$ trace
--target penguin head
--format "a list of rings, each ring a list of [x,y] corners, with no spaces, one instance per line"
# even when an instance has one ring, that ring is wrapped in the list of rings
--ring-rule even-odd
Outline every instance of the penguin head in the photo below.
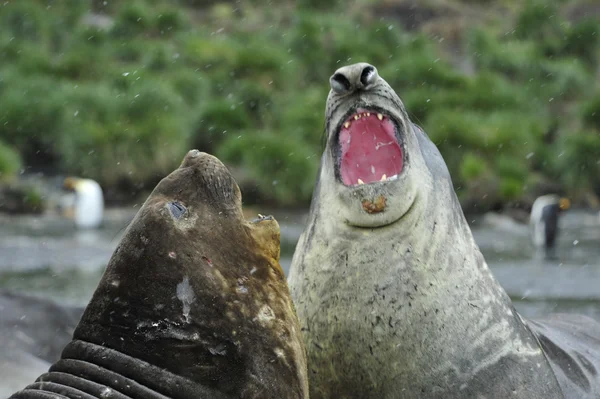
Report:
[[[67,191],[75,191],[80,179],[79,179],[75,177],[66,177],[63,182],[63,189]]]
[[[569,209],[571,204],[570,200],[567,198],[563,198],[565,197],[559,199],[559,207],[560,211],[565,211]]]

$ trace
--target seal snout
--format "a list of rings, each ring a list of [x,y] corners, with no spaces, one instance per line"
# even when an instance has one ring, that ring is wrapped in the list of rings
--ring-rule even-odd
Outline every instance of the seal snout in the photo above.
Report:
[[[207,154],[199,151],[200,150],[195,149],[188,151],[188,156],[192,157],[193,158],[197,157],[203,154]]]
[[[176,220],[180,220],[190,213],[197,213],[200,205],[236,212],[241,212],[241,192],[233,175],[224,163],[213,155],[192,148],[184,157],[178,169],[173,172],[160,187],[160,191],[172,190],[174,186],[178,187],[176,197],[168,196],[177,200],[178,204],[172,203],[167,206],[168,211]]]
[[[359,90],[369,89],[379,78],[377,70],[375,67],[367,63],[359,63],[339,68],[330,79],[330,85],[332,90],[339,95],[349,94]]]
[[[336,178],[347,187],[365,184],[386,184],[399,178],[405,162],[402,133],[404,125],[395,111],[395,103],[390,104],[388,98],[380,93],[386,90],[387,84],[380,77],[375,67],[367,63],[358,63],[339,68],[330,78],[331,89],[328,108],[334,103],[342,105],[340,115],[335,117],[335,130],[330,133],[333,142],[331,143],[336,165]]]
[[[183,160],[181,167],[188,167],[193,165],[202,164],[216,164],[223,165],[219,159],[212,155],[205,152],[200,151],[196,149],[191,149],[186,155]]]
[[[200,175],[204,177],[204,183],[210,185],[215,184],[221,187],[225,181],[233,180],[233,177],[226,166],[216,157],[208,153],[193,149],[188,152],[184,158],[180,167],[181,168],[192,168],[197,170]]]

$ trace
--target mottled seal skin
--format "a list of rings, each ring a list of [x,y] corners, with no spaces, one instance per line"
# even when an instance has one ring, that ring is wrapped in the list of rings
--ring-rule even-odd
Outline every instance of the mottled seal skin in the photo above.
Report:
[[[475,242],[455,194],[449,173],[442,156],[423,130],[411,122],[399,97],[370,65],[362,63],[343,67],[333,75],[326,110],[327,142],[313,196],[308,223],[297,245],[290,270],[289,283],[303,331],[308,357],[311,398],[513,398],[600,398],[600,325],[588,318],[559,316],[550,320],[531,322],[523,319],[515,310],[510,299],[492,275]],[[394,121],[397,139],[403,150],[404,165],[397,179],[367,184],[347,185],[341,181],[338,137],[342,128],[357,109],[380,113]],[[363,201],[381,197],[387,200],[379,213],[363,207]]]
[[[261,217],[249,224],[242,216],[240,190],[225,166],[216,157],[194,150],[187,154],[180,167],[159,183],[131,223],[114,253],[97,288],[60,360],[33,384],[15,394],[12,398],[42,398],[57,394],[67,397],[95,398],[308,398],[306,357],[298,323],[284,275],[279,264],[279,226],[272,217]]]

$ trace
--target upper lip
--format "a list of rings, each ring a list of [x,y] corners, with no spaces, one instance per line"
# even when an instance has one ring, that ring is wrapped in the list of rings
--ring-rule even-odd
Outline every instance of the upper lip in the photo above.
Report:
[[[340,119],[336,126],[335,134],[333,138],[337,141],[339,136],[340,131],[344,123],[356,115],[368,112],[376,114],[380,114],[390,119],[396,126],[396,138],[401,145],[403,142],[402,138],[399,134],[400,130],[395,118],[391,117],[388,112],[381,108],[376,106],[367,106],[362,104],[358,104],[355,106],[350,108]]]

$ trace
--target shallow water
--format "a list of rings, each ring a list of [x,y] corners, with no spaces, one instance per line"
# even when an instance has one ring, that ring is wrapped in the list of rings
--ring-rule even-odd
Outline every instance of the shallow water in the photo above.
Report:
[[[495,276],[515,302],[515,306],[524,316],[533,317],[556,311],[580,312],[600,320],[600,219],[596,213],[572,210],[564,216],[561,222],[563,227],[559,242],[559,260],[548,262],[537,258],[529,240],[528,227],[503,217],[488,215],[469,219],[475,238]],[[64,303],[84,305],[88,302],[103,272],[104,268],[130,220],[135,216],[136,209],[109,209],[103,228],[96,231],[76,231],[68,221],[56,216],[34,217],[0,216],[0,286],[44,297],[49,297]],[[302,231],[306,218],[304,213],[284,213],[272,211],[280,223],[282,236],[282,266],[288,271],[296,241]]]

